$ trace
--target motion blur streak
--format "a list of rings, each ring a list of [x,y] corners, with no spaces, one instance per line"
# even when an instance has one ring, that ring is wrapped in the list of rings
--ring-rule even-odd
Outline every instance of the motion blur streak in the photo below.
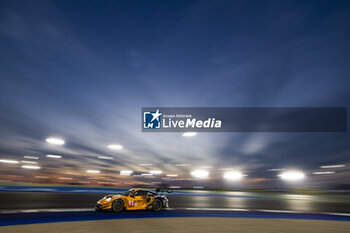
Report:
[[[304,179],[305,175],[301,172],[295,171],[286,171],[288,172],[281,173],[279,176],[283,179],[289,181],[298,181]]]
[[[47,142],[50,144],[61,145],[65,144],[65,141],[63,139],[57,138],[47,138],[46,141]]]
[[[15,160],[1,159],[0,160],[1,163],[18,164],[19,162]]]
[[[32,169],[37,170],[42,168],[39,166],[25,165],[24,165],[20,167],[23,167],[21,168],[28,169]]]

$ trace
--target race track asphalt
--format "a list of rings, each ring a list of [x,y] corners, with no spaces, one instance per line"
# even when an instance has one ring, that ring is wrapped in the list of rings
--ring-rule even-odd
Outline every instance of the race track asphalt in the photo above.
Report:
[[[126,219],[92,220],[88,221],[58,222],[35,224],[13,225],[0,227],[0,232],[13,233],[60,233],[64,232],[75,233],[107,233],[124,232],[128,233],[132,232],[145,233],[175,233],[179,232],[188,233],[218,232],[223,233],[253,233],[257,232],[262,233],[280,232],[287,233],[303,232],[314,233],[346,233],[350,227],[350,221],[339,221],[300,219],[281,219],[251,218],[207,217],[178,217],[176,218],[148,218]]]

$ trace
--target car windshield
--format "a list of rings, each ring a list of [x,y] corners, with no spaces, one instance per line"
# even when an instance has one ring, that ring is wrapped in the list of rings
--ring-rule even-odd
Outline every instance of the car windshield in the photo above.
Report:
[[[135,190],[131,189],[127,191],[122,194],[122,196],[128,196]]]

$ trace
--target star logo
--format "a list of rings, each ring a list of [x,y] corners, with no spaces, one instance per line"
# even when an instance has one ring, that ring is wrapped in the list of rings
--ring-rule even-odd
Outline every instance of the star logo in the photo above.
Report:
[[[159,121],[159,116],[163,115],[161,114],[163,113],[159,113],[159,109],[156,109],[158,110],[154,113],[151,113],[153,117],[152,118],[151,122],[153,122],[155,120]]]

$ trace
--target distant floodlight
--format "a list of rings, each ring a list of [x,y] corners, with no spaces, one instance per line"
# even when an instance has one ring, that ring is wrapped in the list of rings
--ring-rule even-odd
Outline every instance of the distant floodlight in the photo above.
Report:
[[[35,176],[35,178],[40,179],[49,179],[51,177],[45,176]]]
[[[313,172],[313,174],[318,175],[329,174],[333,174],[336,172],[334,171],[319,171],[317,172]]]
[[[234,169],[232,168],[221,168],[218,170],[225,171],[232,171]]]
[[[4,159],[0,159],[0,162],[3,163],[14,164],[18,164],[19,162],[20,161],[12,160]]]
[[[40,157],[32,156],[24,156],[24,158],[29,159],[33,159],[38,160],[39,158]]]
[[[37,162],[35,161],[30,161],[22,160],[21,163],[32,164],[37,164]]]
[[[98,156],[99,159],[109,160],[113,160],[114,158],[113,157],[103,156]]]
[[[141,166],[152,166],[152,164],[146,163],[142,163],[137,165]]]
[[[174,166],[183,167],[190,166],[190,164],[177,164]]]
[[[28,165],[25,165],[21,166],[22,168],[26,169],[30,169],[37,170],[42,168],[38,166],[36,166]]]
[[[121,145],[116,144],[112,144],[107,146],[109,147],[107,148],[114,150],[119,150],[123,148],[123,146]]]
[[[286,169],[283,168],[275,168],[271,169],[267,169],[267,171],[282,171]]]
[[[170,177],[177,177],[179,175],[175,174],[168,174],[165,176]]]
[[[86,170],[87,173],[97,174],[101,172],[98,170]]]
[[[228,171],[226,172],[225,172],[223,177],[228,180],[238,180],[242,179],[243,175],[241,172],[235,171]]]
[[[186,132],[182,134],[184,135],[182,136],[187,137],[191,137],[197,135],[197,132]]]
[[[319,167],[325,169],[330,168],[338,168],[345,167],[345,164],[339,164],[337,165],[331,165],[321,166]]]
[[[65,144],[65,141],[63,139],[51,137],[52,138],[48,138],[47,137],[46,142],[50,144],[61,145]]]
[[[162,174],[162,171],[158,170],[153,170],[149,172],[152,174]]]
[[[196,178],[203,179],[208,177],[209,176],[209,172],[206,170],[196,170],[192,172],[191,171],[191,175],[195,177]]]
[[[122,170],[121,172],[120,170],[120,175],[125,176],[129,176],[134,172],[130,170]]]
[[[304,173],[296,171],[288,171],[290,172],[286,171],[288,172],[284,172],[279,175],[278,176],[285,180],[290,181],[296,181],[304,179],[305,176]]]
[[[60,155],[49,154],[45,156],[48,158],[52,158],[59,159],[63,157]]]

